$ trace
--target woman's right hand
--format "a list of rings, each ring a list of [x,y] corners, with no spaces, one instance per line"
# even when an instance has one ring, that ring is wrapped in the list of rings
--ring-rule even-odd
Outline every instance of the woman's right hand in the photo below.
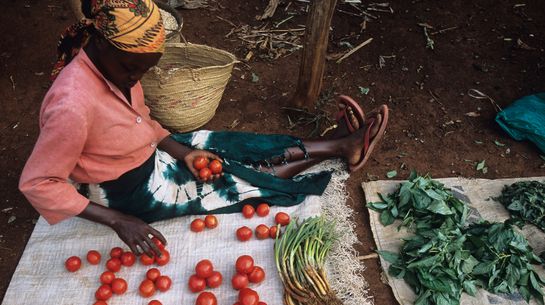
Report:
[[[98,204],[91,201],[87,206],[78,216],[82,218],[106,225],[113,229],[117,234],[121,240],[127,244],[133,253],[140,255],[144,253],[151,257],[155,255],[161,256],[161,250],[152,242],[151,238],[156,237],[165,245],[168,243],[161,233],[140,219],[136,217],[124,214],[118,211]]]
[[[202,182],[208,182],[213,181],[216,179],[220,178],[222,174],[211,175],[209,179],[205,180],[200,177],[199,174],[199,170],[195,169],[193,164],[194,160],[198,157],[205,157],[209,159],[214,159],[223,162],[221,158],[218,156],[208,151],[196,149],[188,153],[184,156],[184,161],[186,165],[190,170],[195,177],[197,179]]]
[[[156,244],[152,242],[151,238],[154,237],[158,238],[166,246],[166,240],[161,233],[140,219],[136,217],[119,213],[111,222],[110,227],[116,232],[120,239],[128,245],[132,252],[138,255],[144,254],[144,253],[151,257],[156,256],[161,256],[161,251]]]

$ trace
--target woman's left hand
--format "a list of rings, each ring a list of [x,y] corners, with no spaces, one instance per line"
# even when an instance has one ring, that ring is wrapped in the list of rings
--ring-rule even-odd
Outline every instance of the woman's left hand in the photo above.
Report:
[[[202,179],[199,175],[199,171],[194,167],[193,163],[196,158],[201,157],[205,157],[209,159],[214,159],[223,162],[220,157],[208,151],[204,150],[193,150],[184,156],[184,161],[187,166],[195,177],[198,180],[202,182],[210,182],[219,178],[224,174],[213,174],[207,179]]]

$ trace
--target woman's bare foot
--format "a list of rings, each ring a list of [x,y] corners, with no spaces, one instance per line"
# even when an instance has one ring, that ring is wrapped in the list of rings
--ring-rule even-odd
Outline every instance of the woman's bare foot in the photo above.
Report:
[[[336,127],[331,136],[332,139],[339,139],[347,136],[351,134],[351,132],[349,128],[348,123],[345,117],[341,117],[341,118],[337,120],[337,129]],[[339,103],[338,107],[341,112],[346,107],[346,113],[350,122],[351,126],[356,130],[360,129],[360,123],[355,113],[351,106],[345,104]]]

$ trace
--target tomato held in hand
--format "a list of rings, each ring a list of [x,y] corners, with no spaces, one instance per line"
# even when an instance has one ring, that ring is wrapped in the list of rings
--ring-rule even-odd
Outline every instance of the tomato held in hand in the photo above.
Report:
[[[166,250],[162,249],[164,250],[161,250],[161,256],[159,256],[155,257],[155,261],[158,266],[163,266],[167,264],[170,260],[170,253]]]
[[[118,272],[121,268],[122,262],[121,264],[121,260],[118,258],[111,258],[107,261],[106,266],[106,268],[110,271],[114,272]]]
[[[192,291],[194,293],[200,292],[204,290],[206,287],[206,280],[198,277],[197,275],[191,275],[189,279],[188,286],[191,292]]]
[[[266,203],[260,203],[257,207],[256,212],[258,216],[263,217],[267,216],[269,214],[270,208],[268,204]]]
[[[204,221],[201,219],[199,218],[192,221],[190,227],[191,231],[195,232],[199,232],[203,231],[206,225]]]
[[[269,232],[270,238],[275,239],[277,235],[278,231],[278,227],[277,226],[273,226],[269,228]]]
[[[140,257],[140,260],[141,264],[146,266],[151,265],[155,262],[155,256],[151,257],[146,254],[142,254]]]
[[[205,279],[209,277],[213,274],[213,265],[211,261],[206,259],[205,259],[198,262],[195,268],[196,274],[199,278]]]
[[[120,247],[115,247],[111,249],[110,254],[111,258],[120,258],[123,252],[124,252],[122,248]]]
[[[65,262],[65,268],[70,272],[74,272],[80,269],[81,265],[81,260],[80,258],[76,256],[71,256],[73,257],[69,257]]]
[[[233,289],[238,290],[242,289],[247,287],[249,283],[249,280],[246,274],[244,274],[236,273],[232,278],[231,282]]]
[[[153,300],[149,302],[148,305],[161,305],[163,304],[159,301],[157,300]]]
[[[200,157],[196,157],[193,162],[193,166],[196,170],[200,170],[207,167],[209,163],[209,159],[207,157],[199,156]]]
[[[146,278],[154,282],[155,282],[156,279],[161,275],[160,271],[156,268],[150,268],[146,273]]]
[[[252,218],[255,212],[255,210],[253,206],[248,204],[246,205],[244,205],[242,209],[242,213],[244,217],[249,219]]]
[[[214,294],[210,292],[203,292],[197,297],[195,305],[217,305],[217,300]]]
[[[237,228],[236,235],[238,240],[241,241],[247,241],[251,239],[252,235],[253,234],[251,229],[248,227],[244,226],[238,229]]]
[[[140,295],[146,298],[151,296],[155,294],[156,291],[154,283],[150,280],[148,279],[146,279],[142,281],[139,287],[139,291]]]
[[[259,301],[259,296],[257,292],[249,288],[244,288],[239,291],[239,301],[241,305],[257,305]]]
[[[99,300],[100,301],[96,301],[93,305],[108,305],[105,301]]]
[[[276,223],[282,225],[280,226],[285,226],[289,224],[290,222],[290,216],[287,214],[283,212],[278,212],[275,217],[275,221]]]
[[[237,260],[235,265],[236,267],[236,271],[241,274],[247,274],[251,272],[253,270],[254,266],[254,261],[252,257],[248,255],[241,255]]]
[[[222,165],[220,161],[216,160],[212,160],[208,166],[212,173],[213,174],[218,175],[216,174],[221,174],[222,170]]]
[[[153,237],[152,240],[153,243],[161,250],[165,248],[165,246],[157,237]]]
[[[128,285],[126,281],[124,279],[120,278],[116,278],[112,281],[111,286],[112,292],[119,295],[124,293],[127,291]]]
[[[88,262],[92,265],[96,265],[100,263],[101,258],[101,254],[98,251],[94,250],[89,250],[86,257]]]
[[[251,283],[258,283],[262,282],[265,278],[265,272],[261,267],[257,266],[256,265],[248,275],[248,278]]]
[[[125,252],[121,255],[120,260],[122,265],[125,266],[129,267],[133,265],[136,261],[136,257],[135,254],[129,251],[130,252]]]
[[[262,224],[261,224],[257,226],[255,230],[256,237],[259,239],[265,239],[269,238],[269,233],[270,235],[269,229],[266,225]]]
[[[211,288],[215,288],[219,287],[222,283],[222,276],[220,272],[216,271],[214,271],[206,280],[207,286]]]
[[[164,292],[170,289],[172,282],[172,280],[167,276],[160,276],[156,279],[155,284],[156,287],[159,291]]]
[[[115,279],[115,275],[113,272],[109,271],[104,271],[100,276],[100,282],[103,284],[111,284],[114,279]]]
[[[218,222],[217,218],[213,215],[207,215],[205,218],[204,223],[205,221],[205,226],[210,229],[216,228],[218,226]]]
[[[111,285],[104,284],[100,286],[95,293],[95,297],[97,300],[101,300],[105,301],[109,299],[112,295],[112,290],[110,286]]]
[[[199,176],[201,179],[206,181],[210,179],[212,175],[212,173],[210,169],[208,168],[204,168],[199,171]]]

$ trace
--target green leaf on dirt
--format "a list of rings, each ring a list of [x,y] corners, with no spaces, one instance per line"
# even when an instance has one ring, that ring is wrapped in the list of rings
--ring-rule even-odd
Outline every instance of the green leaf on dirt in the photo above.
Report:
[[[358,86],[360,93],[360,94],[365,95],[366,95],[370,92],[370,88],[366,87]]]
[[[486,166],[485,160],[483,160],[476,165],[476,170],[479,171],[483,170]]]
[[[503,143],[502,143],[497,140],[495,140],[493,141],[495,145],[499,147],[503,147],[507,145]]]
[[[483,142],[478,140],[474,140],[474,143],[479,145],[483,144]]]
[[[251,80],[253,83],[257,83],[260,79],[258,75],[253,72],[251,74]]]
[[[386,173],[386,177],[390,179],[396,177],[398,173],[397,172],[396,170],[391,170],[393,171],[390,171]]]

